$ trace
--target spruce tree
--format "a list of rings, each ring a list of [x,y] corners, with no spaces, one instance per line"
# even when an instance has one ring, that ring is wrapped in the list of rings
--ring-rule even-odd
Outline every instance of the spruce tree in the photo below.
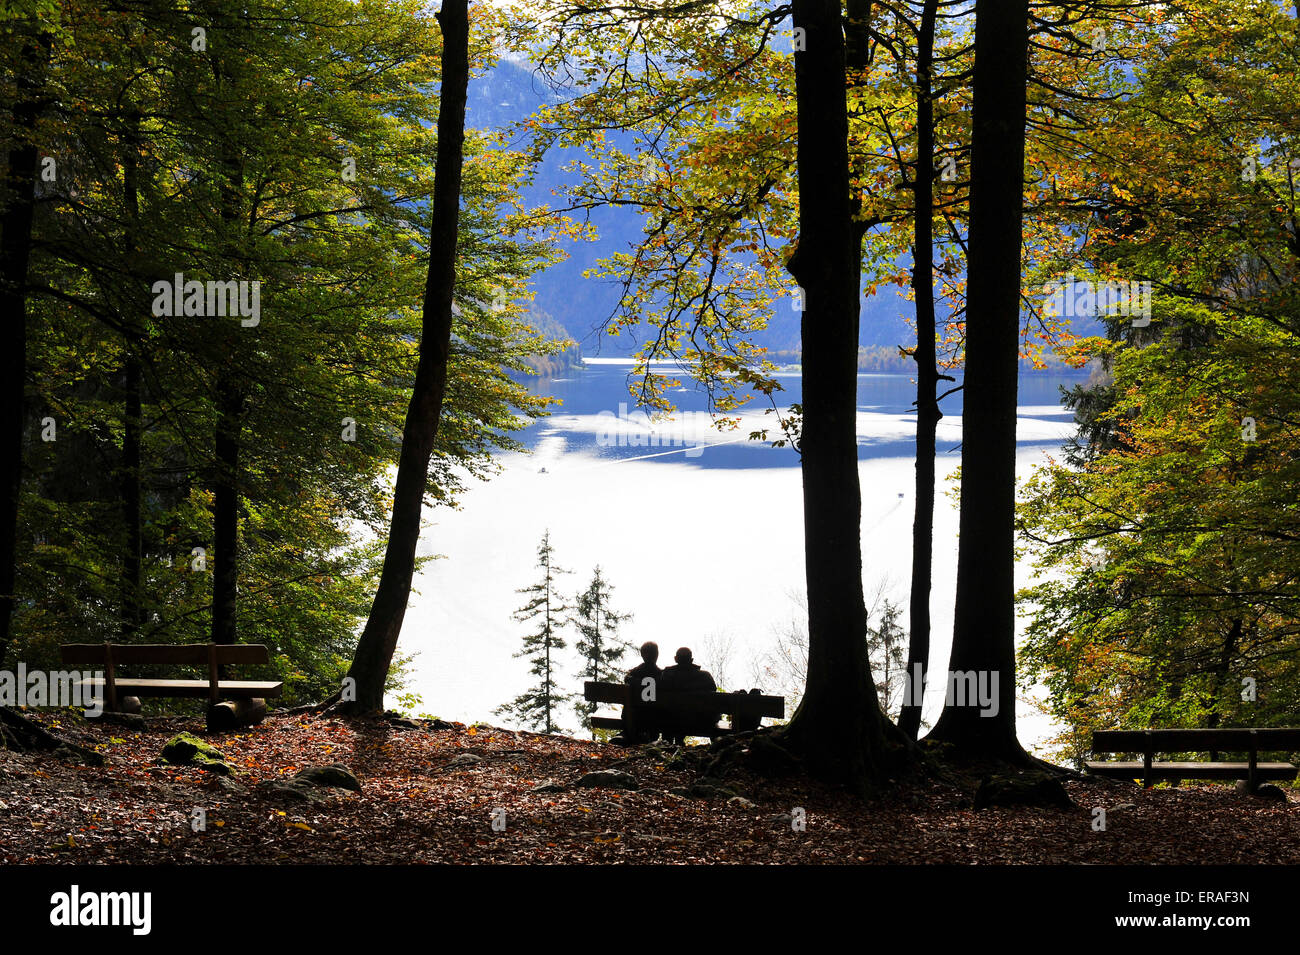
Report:
[[[538,550],[538,566],[543,572],[538,582],[516,591],[529,597],[525,605],[514,612],[514,618],[521,622],[536,621],[537,629],[523,637],[523,648],[512,656],[529,658],[532,662],[531,673],[541,678],[540,682],[494,711],[498,715],[513,716],[525,725],[549,734],[555,732],[557,711],[572,695],[556,690],[557,653],[567,646],[558,633],[571,622],[569,615],[571,608],[565,604],[556,583],[559,575],[571,572],[555,565],[547,529]]]
[[[600,567],[596,566],[588,588],[577,596],[575,624],[580,634],[576,647],[584,662],[584,675],[592,682],[619,682],[622,678],[620,663],[626,652],[632,649],[631,644],[619,636],[619,628],[633,615],[614,611],[610,606],[610,596],[613,588],[604,577]],[[592,730],[591,718],[599,704],[583,701],[578,702],[575,708],[584,729]]]

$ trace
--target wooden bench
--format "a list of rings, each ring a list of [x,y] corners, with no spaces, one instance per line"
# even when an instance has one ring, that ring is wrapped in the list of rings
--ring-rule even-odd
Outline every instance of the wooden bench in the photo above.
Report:
[[[270,657],[266,646],[243,644],[136,645],[103,643],[62,645],[60,649],[63,664],[103,666],[105,677],[82,679],[77,685],[102,695],[106,712],[120,712],[121,701],[126,697],[203,698],[208,700],[208,724],[210,729],[223,729],[260,722],[266,713],[265,699],[282,694],[283,682],[232,680],[220,676],[220,667],[232,665],[256,665],[269,663]],[[169,665],[205,667],[206,679],[154,679],[119,676],[117,666],[156,666]]]
[[[737,691],[732,693],[704,692],[662,692],[654,702],[635,701],[637,707],[653,712],[661,711],[667,714],[697,714],[707,721],[710,716],[714,722],[722,715],[730,716],[734,725],[737,717],[750,719],[756,723],[763,717],[783,718],[784,714],[784,698]],[[628,685],[621,683],[605,683],[586,681],[584,685],[584,697],[588,702],[628,705],[630,697]],[[594,728],[624,730],[623,718],[593,716],[590,721]],[[712,738],[734,732],[731,727],[716,727],[713,732],[687,735],[706,735]]]
[[[1136,753],[1142,756],[1141,761],[1088,761],[1084,764],[1090,773],[1111,778],[1140,779],[1148,789],[1155,781],[1179,781],[1184,779],[1247,780],[1251,792],[1265,780],[1294,780],[1298,768],[1290,762],[1258,762],[1259,752],[1300,752],[1300,728],[1217,728],[1210,729],[1109,730],[1093,732],[1092,753]],[[1221,753],[1247,753],[1249,758],[1244,762],[1154,762],[1155,753],[1182,753],[1209,752],[1213,761]]]

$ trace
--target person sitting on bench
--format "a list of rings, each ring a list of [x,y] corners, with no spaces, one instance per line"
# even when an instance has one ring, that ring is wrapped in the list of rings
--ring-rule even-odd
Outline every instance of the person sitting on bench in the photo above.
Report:
[[[628,686],[629,702],[623,708],[623,732],[615,741],[627,745],[654,742],[660,737],[660,729],[656,716],[650,708],[631,701],[653,700],[657,699],[663,672],[657,665],[659,649],[655,642],[649,640],[639,648],[643,662],[628,673],[624,682]]]
[[[692,650],[683,646],[675,654],[676,665],[664,669],[659,688],[664,692],[716,692],[717,688],[713,676],[693,662]],[[698,713],[672,714],[665,718],[664,735],[682,745],[687,735],[710,736],[716,731],[718,715],[705,712]]]

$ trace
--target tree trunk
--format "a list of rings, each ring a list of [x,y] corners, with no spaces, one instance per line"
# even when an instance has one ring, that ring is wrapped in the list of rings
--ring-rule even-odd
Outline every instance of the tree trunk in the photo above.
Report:
[[[139,325],[134,314],[122,315],[122,327],[134,330],[124,340],[127,354],[124,366],[123,429],[121,487],[125,536],[122,564],[121,600],[122,606],[121,636],[127,640],[137,633],[143,621],[142,596],[141,458],[142,370],[137,350],[140,345]],[[138,119],[134,114],[128,122],[123,168],[124,208],[126,223],[123,245],[129,271],[134,279],[138,216]]]
[[[803,289],[805,308],[802,318],[803,418],[800,446],[803,484],[809,647],[806,688],[802,702],[781,737],[812,773],[844,782],[863,793],[882,777],[885,727],[868,661],[860,543],[861,506],[856,441],[856,408],[859,295],[857,232],[854,227],[848,166],[845,48],[838,0],[794,0],[794,27],[805,29],[806,51],[795,52],[798,135],[797,155],[800,202],[800,239],[787,267]]]
[[[0,479],[3,483],[4,503],[0,518],[0,664],[5,658],[11,639],[12,618],[15,605],[17,529],[23,458],[22,451],[25,417],[27,276],[31,250],[38,149],[32,138],[39,109],[38,94],[46,56],[35,41],[27,41],[20,57],[30,68],[15,79],[20,96],[11,111],[15,136],[7,156],[5,209],[0,224],[0,323],[3,327],[0,356],[4,390],[0,459]]]
[[[937,402],[938,373],[934,341],[935,317],[933,283],[933,208],[935,144],[933,106],[933,43],[938,0],[926,0],[918,33],[917,64],[917,156],[913,186],[915,200],[912,286],[915,293],[917,342],[914,358],[917,368],[917,429],[915,471],[915,502],[910,596],[909,653],[905,670],[907,691],[899,716],[898,727],[910,739],[915,740],[919,733],[930,646],[930,600],[932,573],[936,428],[942,415]]]
[[[1028,20],[1027,0],[977,0],[976,12],[970,192],[970,214],[960,533],[951,671],[976,672],[990,690],[997,680],[996,711],[951,696],[930,738],[955,744],[957,757],[1028,761],[1016,738],[1015,705],[1014,519],[1016,415]]]
[[[214,536],[212,643],[233,644],[237,639],[238,525],[239,494],[238,490],[239,446],[243,406],[243,396],[230,371],[222,371],[217,383],[218,417],[215,436],[215,471],[213,516]]]
[[[464,123],[469,68],[467,0],[445,0],[437,16],[443,33],[442,72],[428,277],[423,302],[421,344],[413,393],[405,420],[389,536],[379,585],[349,673],[355,684],[355,700],[344,703],[341,709],[361,713],[382,711],[384,686],[403,622],[412,582],[428,470],[446,390],[450,345],[463,155]]]
[[[142,563],[141,490],[141,464],[142,375],[140,361],[134,353],[127,357],[124,372],[124,409],[121,488],[125,531],[121,590],[122,612],[121,634],[125,640],[137,633],[143,621],[141,574]],[[127,347],[134,348],[136,343],[130,342]]]
[[[237,641],[239,488],[240,446],[245,395],[238,371],[238,356],[243,345],[239,340],[241,326],[230,323],[220,332],[229,344],[216,377],[215,394],[217,413],[214,435],[213,534],[213,591],[211,641],[217,644],[233,644]],[[241,258],[234,234],[241,226],[241,197],[244,176],[241,158],[234,140],[223,140],[217,149],[224,176],[219,189],[219,210],[223,225],[223,238],[233,259]],[[226,75],[221,53],[215,49],[211,53],[214,79],[219,85]],[[224,676],[225,668],[219,666],[219,672]]]

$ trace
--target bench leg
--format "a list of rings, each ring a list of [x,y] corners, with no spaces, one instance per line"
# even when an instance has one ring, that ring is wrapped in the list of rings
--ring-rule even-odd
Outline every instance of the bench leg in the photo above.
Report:
[[[209,733],[235,729],[258,724],[267,716],[266,700],[257,698],[250,698],[219,703],[209,706],[207,712],[207,726]]]

